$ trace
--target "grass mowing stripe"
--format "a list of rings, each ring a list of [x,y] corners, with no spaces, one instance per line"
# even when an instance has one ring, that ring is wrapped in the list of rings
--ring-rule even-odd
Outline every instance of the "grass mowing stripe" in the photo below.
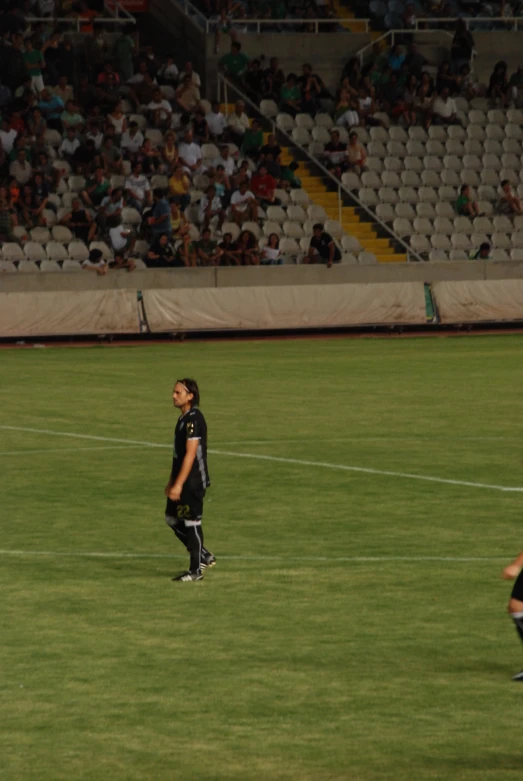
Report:
[[[328,557],[303,557],[223,555],[219,555],[219,560],[230,561],[269,561],[321,563],[330,562],[378,562],[382,563],[393,562],[434,562],[467,563],[506,561],[506,557],[474,557],[430,556],[390,556],[386,557],[374,556]],[[187,555],[151,553],[113,552],[49,551],[17,550],[6,550],[0,549],[0,556],[31,556],[97,558],[134,559],[186,559]]]
[[[141,445],[106,445],[108,446],[90,447],[62,448],[52,448],[8,451],[1,451],[0,456],[11,456],[33,454],[58,453],[66,452],[69,453],[92,451],[100,451],[120,449],[124,450],[142,447]]]
[[[208,454],[223,455],[230,457],[262,460],[273,462],[316,467],[368,474],[431,482],[442,484],[516,493],[523,492],[523,487],[515,486],[504,486],[478,482],[457,480],[432,476],[355,466],[314,461],[249,453],[244,453],[215,449],[209,449]],[[155,448],[164,448],[171,449],[171,445],[119,438],[114,438],[41,429],[1,425],[0,429],[50,435],[110,442],[125,443]]]

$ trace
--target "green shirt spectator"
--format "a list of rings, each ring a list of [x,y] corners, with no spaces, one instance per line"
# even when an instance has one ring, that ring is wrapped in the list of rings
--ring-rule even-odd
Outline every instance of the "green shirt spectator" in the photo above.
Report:
[[[42,69],[45,65],[44,57],[41,51],[33,48],[31,40],[26,40],[25,45],[26,49],[24,53],[23,58],[30,76],[33,77],[42,75]]]
[[[241,76],[246,70],[249,62],[249,58],[241,52],[241,44],[238,42],[233,42],[229,53],[223,56],[219,61],[219,67],[224,70],[227,75],[235,77]]]
[[[257,156],[263,144],[263,133],[257,120],[253,120],[250,128],[246,129],[244,135],[241,149],[242,153],[251,156]]]

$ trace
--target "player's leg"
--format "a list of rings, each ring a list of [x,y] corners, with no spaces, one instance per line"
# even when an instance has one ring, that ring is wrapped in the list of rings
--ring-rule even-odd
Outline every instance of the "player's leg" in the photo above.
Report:
[[[171,527],[176,536],[188,550],[187,543],[187,535],[183,521],[179,516],[179,512],[178,509],[180,505],[178,502],[174,502],[170,499],[167,499],[165,514],[165,521],[167,525]]]
[[[515,581],[508,607],[508,612],[514,623],[517,633],[523,643],[523,569]],[[522,671],[514,676],[513,675],[513,680],[523,682],[523,671]]]

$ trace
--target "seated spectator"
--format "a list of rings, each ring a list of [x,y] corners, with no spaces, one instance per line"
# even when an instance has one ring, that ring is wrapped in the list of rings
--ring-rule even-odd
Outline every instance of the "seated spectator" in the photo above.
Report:
[[[109,174],[114,174],[121,175],[123,172],[123,160],[120,150],[113,144],[113,139],[110,135],[106,135],[100,150],[100,154],[106,170]]]
[[[105,196],[101,203],[96,216],[96,222],[103,234],[106,230],[107,224],[107,219],[110,217],[121,217],[124,206],[123,190],[120,188],[115,188],[110,194]],[[93,234],[96,230],[94,227]]]
[[[205,230],[209,227],[210,221],[217,217],[217,230],[221,230],[221,227],[225,219],[226,214],[220,198],[216,193],[216,188],[211,184],[207,189],[206,194],[201,198],[199,209],[199,220]]]
[[[237,243],[233,241],[231,233],[227,232],[223,235],[223,239],[219,246],[220,250],[223,252],[220,260],[220,265],[231,266],[237,266],[241,265],[241,251],[239,248]]]
[[[154,98],[155,91],[157,87],[155,82],[147,72],[143,76],[142,80],[131,87],[128,96],[130,100],[134,103],[137,111],[141,105],[147,106]],[[131,84],[132,80],[128,83]]]
[[[41,94],[44,89],[44,82],[42,72],[46,65],[42,52],[38,47],[38,39],[36,37],[27,37],[24,42],[25,50],[23,57],[28,72],[31,78],[32,86],[33,91],[37,94]]]
[[[9,166],[9,175],[14,178],[19,185],[24,185],[30,180],[33,174],[32,167],[27,158],[25,149],[18,149],[16,152],[16,158]]]
[[[133,252],[136,238],[132,230],[125,228],[122,223],[121,217],[113,215],[107,218],[108,233],[110,244],[113,250],[127,256]]]
[[[126,258],[124,254],[120,251],[114,251],[114,259],[108,263],[109,269],[120,270],[124,269],[132,272],[136,267],[136,263],[131,258]]]
[[[93,169],[93,166],[103,165],[103,161],[97,155],[93,139],[86,139],[84,143],[79,145],[74,152],[70,161],[72,168],[76,173],[88,176]]]
[[[122,150],[124,157],[131,159],[138,151],[144,142],[144,135],[140,130],[137,122],[133,120],[129,124],[128,129],[124,130],[120,142],[120,146]]]
[[[301,112],[302,104],[302,96],[300,88],[297,83],[296,75],[294,73],[290,73],[287,77],[286,82],[282,85],[280,93],[280,101],[279,105],[280,111],[284,112],[294,117]]]
[[[321,97],[329,98],[330,96],[322,80],[317,74],[313,73],[312,67],[309,63],[302,65],[302,74],[297,80],[297,84],[300,89],[302,97],[302,111],[314,115],[321,108],[320,101]]]
[[[174,239],[183,239],[184,236],[189,233],[190,229],[189,223],[180,209],[177,203],[173,202],[170,205],[171,232]]]
[[[95,86],[89,82],[89,77],[86,73],[79,76],[79,84],[76,93],[77,104],[84,115],[88,114],[91,106],[94,104],[97,99],[97,92]],[[68,99],[72,99],[68,95]],[[63,102],[65,106],[65,100]]]
[[[193,117],[193,132],[195,140],[198,144],[208,143],[210,139],[210,134],[204,112],[201,108],[197,108]]]
[[[131,207],[135,208],[141,213],[146,206],[152,204],[152,194],[150,184],[147,178],[142,171],[142,165],[136,162],[132,167],[132,173],[126,178],[124,186],[127,201]]]
[[[49,189],[41,173],[35,170],[32,185],[34,198],[42,212],[46,209],[56,212],[56,208],[54,204],[49,202]]]
[[[393,71],[399,71],[401,68],[406,58],[406,54],[403,50],[400,44],[394,44],[391,48],[388,58],[388,63]]]
[[[246,266],[253,265],[259,265],[259,249],[257,241],[253,233],[248,230],[244,230],[240,235],[237,243],[241,264]]]
[[[157,74],[157,77],[160,83],[172,86],[177,85],[179,72],[175,63],[175,59],[173,55],[168,55],[164,63],[160,67]]]
[[[76,151],[80,146],[80,141],[77,135],[76,129],[73,127],[67,127],[66,135],[59,148],[60,157],[64,159],[71,164]]]
[[[424,66],[427,64],[427,60],[419,51],[417,45],[413,42],[411,42],[408,47],[408,52],[404,64],[407,65],[409,73],[415,76],[418,81],[421,79]]]
[[[222,251],[218,246],[218,242],[211,240],[211,233],[210,229],[206,227],[202,233],[202,237],[195,245],[200,267],[201,266],[218,266],[222,255]]]
[[[251,220],[256,222],[258,219],[258,204],[254,195],[249,189],[246,182],[242,182],[238,190],[233,193],[230,200],[230,210],[232,219],[240,226],[245,221]]]
[[[10,127],[9,121],[5,118],[3,118],[1,123],[0,138],[0,142],[5,153],[9,155],[12,150],[17,136],[17,131],[13,128]]]
[[[359,117],[356,105],[350,96],[347,90],[341,89],[339,99],[334,114],[334,118],[338,126],[345,126],[349,128],[359,124]]]
[[[242,51],[241,43],[237,41],[232,41],[229,53],[221,57],[219,61],[218,66],[226,75],[232,78],[239,78],[244,74],[248,67],[249,59]]]
[[[66,132],[68,128],[71,127],[80,132],[82,131],[85,125],[85,119],[79,112],[73,101],[68,101],[65,107],[65,111],[63,111],[60,118],[63,127]]]
[[[170,128],[172,119],[172,108],[168,100],[162,96],[161,89],[155,89],[153,95],[153,99],[148,103],[147,107],[149,114],[150,121],[153,127],[163,129]]]
[[[272,160],[279,164],[281,163],[281,155],[282,151],[280,147],[274,134],[269,134],[267,142],[260,150],[259,159],[259,163],[267,163],[267,156],[271,155]]]
[[[89,253],[89,257],[81,263],[84,270],[92,271],[101,276],[107,274],[108,270],[108,265],[104,258],[101,250],[97,249],[92,249]]]
[[[201,100],[201,97],[199,89],[192,80],[190,74],[187,74],[176,90],[175,96],[176,102],[180,110],[188,113],[192,113]]]
[[[148,77],[150,78],[150,76],[146,60],[142,59],[138,63],[134,74],[127,80],[127,84],[133,86],[140,84]]]
[[[220,166],[222,166],[227,177],[231,177],[234,173],[236,167],[234,158],[230,155],[230,148],[226,143],[219,146],[220,156],[214,159],[211,168],[216,169]]]
[[[432,122],[433,110],[433,99],[430,84],[422,82],[418,88],[414,106],[418,120],[424,127],[427,131]]]
[[[26,127],[27,132],[32,138],[43,137],[47,128],[47,124],[44,118],[43,118],[41,110],[36,105],[27,116]]]
[[[171,212],[169,203],[166,198],[164,190],[160,188],[156,188],[153,192],[154,201],[152,211],[147,221],[151,229],[152,233],[153,239],[165,233],[171,238]]]
[[[202,165],[202,155],[200,146],[194,142],[192,130],[187,130],[184,135],[184,139],[179,145],[179,159],[185,172],[191,176],[198,172]]]
[[[104,136],[100,130],[100,124],[95,121],[91,121],[88,126],[88,130],[85,137],[89,139],[93,140],[96,150],[100,149],[102,145]]]
[[[244,111],[245,105],[243,101],[240,100],[236,102],[234,112],[228,117],[228,126],[231,138],[237,145],[241,147],[245,131],[250,127],[249,119],[248,118]]]
[[[258,169],[257,173],[252,177],[251,184],[251,189],[259,203],[265,208],[271,205],[280,205],[282,202],[275,198],[275,190],[277,186],[277,180],[269,174],[266,167],[262,164]]]
[[[361,86],[358,91],[359,95],[357,100],[358,106],[358,112],[360,120],[359,124],[363,126],[379,126],[383,124],[380,121],[374,117],[377,108],[374,99],[367,88]]]
[[[284,83],[285,79],[282,69],[279,66],[278,58],[272,57],[269,62],[269,66],[263,73],[263,97],[275,100],[277,103],[281,97],[281,89]]]
[[[270,233],[267,244],[261,251],[261,265],[281,265],[282,261],[281,254],[281,250],[279,246],[279,236],[275,233]]]
[[[114,46],[114,52],[116,59],[118,72],[122,82],[125,83],[132,75],[134,70],[133,57],[136,46],[133,36],[133,31],[130,25],[129,28],[121,27],[121,34],[116,40]]]
[[[58,96],[62,101],[64,105],[68,102],[73,100],[74,95],[73,88],[70,84],[68,84],[67,76],[61,75],[58,79],[57,85],[52,88],[52,94]]]
[[[473,218],[480,215],[478,204],[470,199],[470,188],[468,184],[463,184],[460,189],[460,193],[455,204],[455,209],[457,214]]]
[[[245,159],[241,161],[241,162],[231,180],[233,189],[238,189],[242,183],[245,183],[249,189],[252,176],[251,171],[249,167],[249,161]]]
[[[62,129],[61,117],[64,110],[64,102],[56,95],[52,95],[49,89],[45,88],[41,93],[38,105],[46,122],[48,127],[54,129],[61,131]]]
[[[180,210],[183,212],[190,202],[190,197],[189,193],[191,181],[181,165],[175,165],[174,169],[169,180],[169,191],[170,199],[179,206]]]
[[[511,99],[515,105],[519,105],[519,102],[522,91],[523,85],[523,67],[519,66],[517,69],[511,76],[508,83],[508,93]]]
[[[44,152],[38,152],[35,157],[36,157],[34,169],[34,173],[40,173],[49,189],[57,189],[61,176],[61,171],[52,165],[48,155]]]
[[[284,166],[281,170],[281,186],[287,189],[299,189],[302,185],[300,178],[294,173],[299,169],[299,164],[295,161],[291,161],[288,166]]]
[[[417,90],[418,87],[416,78],[413,74],[408,76],[403,96],[402,105],[402,116],[405,127],[409,127],[416,124],[417,120],[416,102]]]
[[[501,214],[522,214],[523,212],[520,199],[514,194],[509,181],[505,179],[501,183],[501,196],[498,203],[498,209]]]
[[[32,186],[29,183],[23,186],[22,194],[18,204],[18,210],[20,222],[29,230],[35,227],[45,225],[45,221],[42,214],[43,207],[40,206],[37,199],[34,194]]]
[[[179,267],[196,267],[197,263],[197,256],[195,246],[191,239],[189,232],[183,236],[181,244],[178,245],[175,255],[175,265]]]
[[[13,233],[13,229],[18,224],[18,220],[14,215],[5,197],[0,196],[0,242],[16,242],[16,238]]]
[[[347,145],[340,141],[340,135],[338,130],[334,129],[331,132],[331,141],[325,145],[324,152],[324,158],[325,166],[328,170],[332,171],[337,178],[341,178],[342,173],[346,171],[348,167],[347,150]]]
[[[348,169],[360,174],[365,170],[365,165],[367,158],[366,150],[359,140],[358,134],[353,130],[349,135],[349,143],[347,149],[347,159]]]
[[[341,253],[335,244],[333,239],[329,234],[324,231],[324,226],[320,223],[313,225],[313,236],[311,239],[308,255],[304,257],[303,262],[307,264],[312,263],[325,263],[330,269],[334,263],[340,262],[341,258]]]
[[[103,168],[97,166],[91,178],[87,179],[85,188],[81,195],[84,202],[87,206],[96,208],[99,207],[104,198],[111,192],[111,187],[110,183],[105,176]]]
[[[432,114],[433,121],[435,125],[462,125],[457,115],[457,109],[455,100],[450,97],[449,90],[445,86],[434,100],[432,108],[433,116]]]
[[[447,87],[451,96],[458,94],[459,90],[459,81],[457,75],[452,74],[450,68],[450,63],[447,59],[440,64],[436,78],[436,91],[440,93],[443,88]]]
[[[221,111],[219,101],[213,101],[211,110],[205,117],[209,129],[211,140],[215,141],[219,141],[222,137],[227,126],[227,122],[225,117]]]
[[[482,242],[478,250],[472,252],[469,256],[470,259],[490,260],[491,246],[488,242]]]
[[[116,138],[119,140],[127,129],[127,122],[126,117],[123,111],[123,105],[120,100],[114,107],[112,111],[107,116],[107,125],[111,125],[114,129]]]
[[[165,135],[164,140],[164,145],[161,150],[161,157],[163,162],[163,166],[167,174],[171,174],[179,160],[179,154],[178,147],[175,140],[175,135],[173,131],[169,130]]]
[[[179,78],[179,82],[183,81],[183,79],[186,75],[190,75],[192,81],[196,87],[201,88],[201,83],[200,76],[194,71],[193,66],[191,61],[186,61],[184,66],[184,70],[180,74]]]
[[[509,94],[507,74],[508,67],[506,62],[500,61],[495,66],[490,78],[487,90],[487,97],[491,98],[493,101],[498,102],[503,108],[507,105]]]
[[[259,59],[256,58],[250,61],[247,69],[244,75],[244,83],[256,98],[260,98],[264,93],[264,76],[261,67],[261,63]]]
[[[81,200],[77,196],[72,200],[71,211],[66,214],[61,218],[60,223],[69,228],[75,237],[87,244],[94,239],[96,232],[96,225],[88,211],[82,208]]]
[[[162,170],[161,154],[158,148],[154,146],[150,138],[145,138],[143,144],[134,157],[135,162],[140,163],[145,174],[153,174]]]

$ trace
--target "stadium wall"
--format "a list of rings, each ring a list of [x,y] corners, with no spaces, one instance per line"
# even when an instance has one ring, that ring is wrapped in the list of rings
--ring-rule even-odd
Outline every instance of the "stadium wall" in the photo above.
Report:
[[[95,334],[138,334],[141,330],[141,297],[150,330],[156,333],[178,330],[279,329],[376,325],[423,325],[427,323],[424,283],[430,283],[441,322],[448,324],[523,320],[523,263],[453,262],[396,266],[352,267],[290,266],[267,268],[155,270],[111,273],[101,278],[92,273],[32,274],[3,274],[0,281],[0,338]]]

